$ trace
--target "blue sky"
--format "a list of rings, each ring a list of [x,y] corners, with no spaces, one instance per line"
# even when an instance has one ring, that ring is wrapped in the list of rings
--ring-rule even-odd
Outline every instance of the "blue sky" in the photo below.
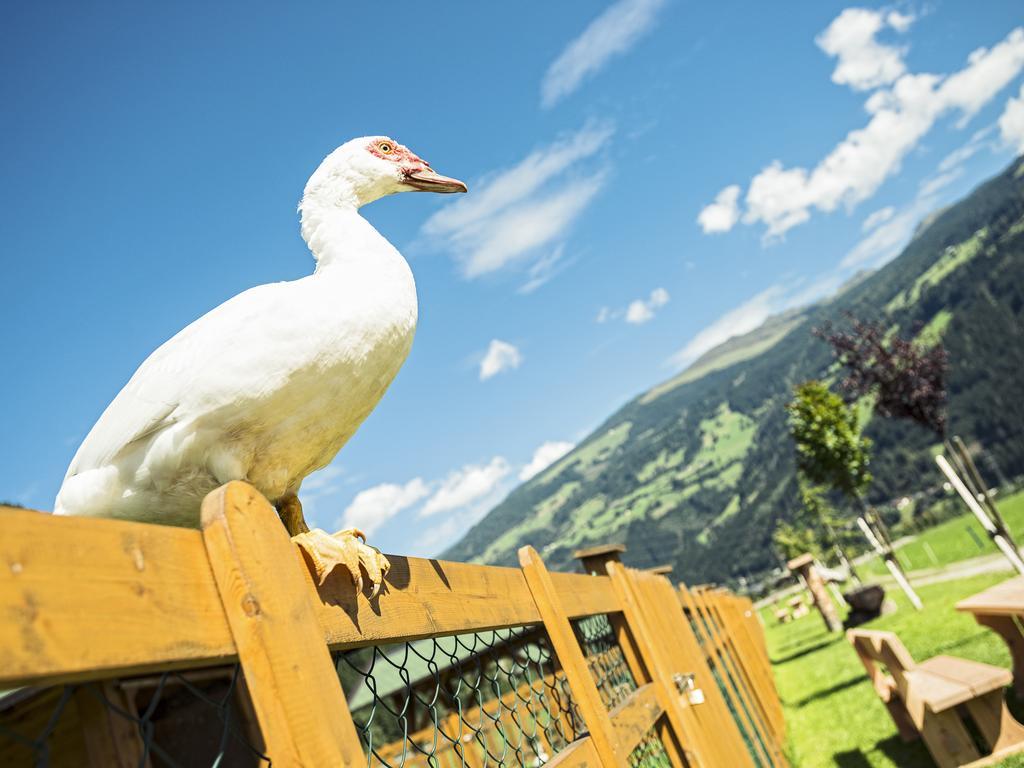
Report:
[[[302,496],[316,525],[362,524],[385,551],[424,555],[439,552],[523,478],[588,433],[627,399],[677,371],[707,348],[783,309],[825,295],[853,273],[892,258],[924,214],[961,196],[1024,149],[1024,21],[1016,2],[873,5],[620,0],[612,3],[307,4],[303,6],[109,3],[88,11],[79,4],[7,4],[0,13],[1,219],[5,292],[0,314],[6,374],[0,382],[5,434],[0,454],[0,497],[48,510],[73,452],[101,411],[149,352],[202,313],[251,285],[307,275],[314,264],[299,235],[295,207],[306,179],[326,153],[354,135],[389,134],[471,188],[467,196],[399,195],[364,208],[364,215],[409,258],[419,286],[420,326],[411,356],[386,397],[330,468],[308,479]]]

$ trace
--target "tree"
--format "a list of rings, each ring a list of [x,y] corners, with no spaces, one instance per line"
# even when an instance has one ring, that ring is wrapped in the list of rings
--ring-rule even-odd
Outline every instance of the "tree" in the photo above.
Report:
[[[799,385],[795,391],[795,399],[787,405],[790,431],[796,445],[798,471],[813,484],[834,488],[852,499],[860,498],[870,482],[869,462],[870,440],[860,434],[857,415],[839,396],[833,393],[820,381],[812,380]]]
[[[819,557],[829,550],[833,551],[839,558],[841,564],[849,569],[854,580],[859,580],[843,549],[843,542],[837,531],[844,525],[824,496],[824,488],[810,484],[801,476],[800,485],[801,506],[791,522],[779,522],[773,533],[773,543],[789,560],[808,551]]]
[[[837,359],[846,369],[847,373],[840,386],[850,400],[873,394],[876,399],[875,410],[884,417],[910,420],[928,429],[944,440],[946,436],[946,424],[948,356],[941,342],[926,346],[900,336],[881,324],[850,318],[851,330],[836,330],[830,323],[814,330],[814,334],[830,344]]]
[[[796,446],[798,470],[802,476],[813,483],[830,487],[841,492],[859,505],[861,512],[860,525],[913,605],[920,610],[921,605],[896,558],[885,530],[869,512],[863,497],[871,480],[869,469],[871,441],[860,434],[856,412],[820,381],[811,380],[796,387],[794,401],[787,405],[790,431]]]
[[[786,560],[790,560],[809,551],[816,556],[820,555],[820,547],[813,530],[802,527],[798,523],[778,522],[772,536],[773,542]]]

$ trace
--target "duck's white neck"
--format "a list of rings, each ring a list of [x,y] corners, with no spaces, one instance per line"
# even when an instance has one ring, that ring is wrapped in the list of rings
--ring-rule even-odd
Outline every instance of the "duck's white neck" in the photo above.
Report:
[[[316,272],[333,271],[340,267],[362,265],[402,258],[395,248],[365,219],[359,214],[356,206],[319,203],[315,200],[304,199],[301,208],[301,232],[317,263]]]

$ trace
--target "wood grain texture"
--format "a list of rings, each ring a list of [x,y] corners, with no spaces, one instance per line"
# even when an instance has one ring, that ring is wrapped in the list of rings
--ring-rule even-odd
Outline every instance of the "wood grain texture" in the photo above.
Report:
[[[718,759],[728,765],[752,765],[756,762],[745,744],[739,725],[729,708],[721,688],[716,684],[711,670],[678,600],[674,588],[668,580],[653,574],[638,573],[637,577],[643,581],[651,597],[651,605],[664,606],[656,616],[666,637],[679,637],[681,642],[668,648],[675,650],[676,664],[685,664],[694,675],[695,684],[704,692],[704,703],[692,706],[698,716],[707,721],[712,731],[718,735],[716,747],[719,751]]]
[[[957,610],[978,615],[1013,616],[1013,615],[1024,616],[1024,576],[1019,576],[1000,583],[981,592],[959,601],[955,606]]]
[[[253,487],[234,481],[209,494],[202,504],[203,538],[268,754],[276,766],[353,766],[366,764],[337,674],[315,614],[303,567],[274,509]]]
[[[720,637],[721,630],[704,611],[702,606],[693,601],[692,596],[681,592],[680,596],[689,601],[689,611],[691,616],[695,617],[694,626],[695,636],[704,649],[710,665],[718,670],[726,692],[733,704],[732,709],[740,720],[743,728],[752,736],[751,741],[762,763],[766,765],[774,765],[779,764],[774,754],[770,756],[766,753],[766,748],[776,752],[773,744],[754,709],[754,703],[744,687],[734,664]],[[684,609],[688,605],[684,602]]]
[[[689,764],[695,761],[702,765],[718,765],[713,756],[715,751],[711,741],[715,735],[704,732],[694,713],[675,688],[673,674],[684,670],[674,669],[667,648],[678,643],[681,638],[674,636],[657,639],[656,630],[652,625],[650,606],[636,583],[637,574],[617,562],[608,562],[606,567],[623,607],[623,614],[631,635],[635,640],[643,664],[656,687],[659,703],[664,710],[670,729],[661,734],[662,741],[673,764]]]
[[[762,630],[751,602],[726,592],[717,590],[700,592],[699,596],[707,601],[711,616],[723,629],[722,635],[728,648],[739,667],[743,680],[754,697],[774,734],[774,739],[780,753],[785,743],[785,722]]]
[[[0,540],[0,687],[15,687],[44,680],[48,683],[91,680],[232,662],[238,657],[200,531],[106,519],[55,516],[30,510],[4,508],[2,522],[4,535]],[[303,576],[307,591],[316,591],[315,609],[325,640],[336,649],[541,622],[539,613],[520,570],[388,555],[393,567],[387,578],[384,593],[371,602],[365,594],[356,595],[346,574],[335,573],[319,588],[310,576]],[[571,574],[551,574],[570,618],[617,609],[608,579]],[[292,558],[302,565],[302,555],[292,546]]]
[[[557,754],[545,764],[546,768],[597,768],[602,765],[591,737],[584,737],[572,743],[564,750]]]
[[[357,595],[347,574],[336,571],[329,576],[323,586],[318,587],[310,574],[305,580],[307,590],[316,595],[315,610],[326,640],[333,651],[368,645],[539,623],[541,617],[520,569],[475,565],[388,555],[392,567],[385,580],[381,594],[371,601],[368,597],[369,587]],[[303,562],[297,551],[294,557]]]
[[[752,611],[745,611],[732,593],[717,591],[700,593],[699,598],[705,610],[709,626],[715,629],[722,656],[733,670],[739,691],[750,705],[751,716],[759,727],[765,745],[772,750],[772,761],[779,765],[786,765],[783,715],[780,701],[774,686],[774,677],[765,647],[763,655],[752,632],[763,640],[763,633]]]
[[[629,696],[610,712],[610,716],[620,750],[629,753],[645,737],[665,710],[658,701],[657,685],[648,683],[633,691]]]
[[[614,588],[606,575],[595,576],[591,575],[551,572],[550,576],[556,593],[569,618],[577,618],[590,615],[615,613],[621,610]]]
[[[603,704],[585,658],[571,627],[548,570],[535,550],[528,546],[520,549],[518,554],[523,573],[540,613],[552,647],[562,668],[587,728],[601,764],[607,768],[614,766],[625,766],[628,755],[619,749],[610,717]]]
[[[43,679],[48,683],[102,678],[232,661],[235,649],[199,531],[114,520],[56,516],[28,510],[6,509],[0,519],[4,534],[0,538],[0,688],[9,688]]]

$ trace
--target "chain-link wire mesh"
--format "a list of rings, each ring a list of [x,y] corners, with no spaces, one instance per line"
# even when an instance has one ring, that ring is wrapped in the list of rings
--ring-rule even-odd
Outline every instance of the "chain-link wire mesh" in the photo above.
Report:
[[[671,762],[662,742],[652,727],[633,749],[628,758],[628,765],[632,768],[670,768]]]
[[[270,761],[262,751],[262,742],[237,665],[219,668],[166,673],[148,677],[56,686],[42,689],[22,689],[0,693],[0,764],[6,768],[79,766],[116,764],[158,768],[190,768],[204,766],[219,768],[270,766]]]
[[[604,614],[597,614],[572,621],[573,630],[586,658],[589,667],[606,709],[611,709],[627,698],[629,694],[638,687],[625,659],[609,617]]]
[[[334,654],[354,721],[366,748],[369,766],[539,766],[586,731],[546,632],[539,625],[470,633],[360,649]]]

